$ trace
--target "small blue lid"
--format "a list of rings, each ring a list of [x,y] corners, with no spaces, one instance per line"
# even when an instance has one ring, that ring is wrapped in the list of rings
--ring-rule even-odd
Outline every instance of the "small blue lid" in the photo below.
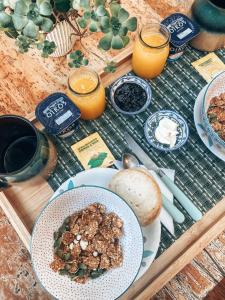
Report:
[[[35,112],[37,118],[40,122],[45,128],[47,132],[51,134],[56,135],[63,131],[79,119],[81,114],[80,111],[74,103],[68,98],[66,94],[58,92],[50,95],[37,105]]]
[[[170,43],[176,47],[179,47],[185,44],[193,38],[198,34],[200,30],[198,25],[186,16],[180,13],[176,13],[171,15],[162,21],[161,23],[167,27],[171,34],[171,38]]]

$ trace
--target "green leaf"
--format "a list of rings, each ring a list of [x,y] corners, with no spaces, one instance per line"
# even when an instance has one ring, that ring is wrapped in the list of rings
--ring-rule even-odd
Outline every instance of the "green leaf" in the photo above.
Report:
[[[55,5],[55,9],[59,12],[66,12],[71,8],[70,4],[70,0],[54,0]]]
[[[52,12],[52,7],[49,1],[47,0],[40,1],[40,0],[39,1],[39,11],[41,15],[46,16],[51,16]]]
[[[110,5],[110,9],[112,16],[117,17],[118,15],[118,13],[121,8],[120,4],[116,3],[117,2],[112,2]]]
[[[105,6],[106,0],[95,0],[95,6],[97,7],[101,5]]]
[[[127,36],[122,36],[122,38],[124,46],[125,47],[129,44],[130,40],[131,39]]]
[[[19,48],[19,51],[22,53],[24,53],[28,51],[30,47],[33,42],[33,40],[25,36],[21,35],[19,35],[16,40],[16,44]]]
[[[102,17],[106,15],[107,15],[107,11],[103,5],[99,5],[101,6],[98,6],[95,12],[98,17]]]
[[[80,8],[80,0],[73,0],[72,3],[72,8],[76,10],[79,10]]]
[[[89,20],[91,17],[91,12],[87,11],[85,11],[83,15],[83,17],[85,20]]]
[[[110,31],[111,26],[110,25],[110,18],[106,16],[105,16],[101,18],[100,21],[101,28],[102,32],[106,33]]]
[[[43,23],[44,17],[43,17],[39,15],[34,21],[33,19],[34,24],[38,26],[39,26]]]
[[[38,26],[36,26],[30,19],[26,25],[23,30],[23,34],[28,37],[33,38],[35,39],[38,33]]]
[[[22,16],[15,14],[13,16],[12,14],[12,19],[15,29],[20,31],[25,27],[28,22],[28,18],[26,16]]]
[[[93,11],[91,11],[91,19],[95,21],[98,21],[99,19],[95,12]]]
[[[84,27],[85,29],[87,25],[87,21],[83,18],[79,18],[77,21],[80,27],[84,29]]]
[[[91,271],[90,276],[92,279],[98,278],[100,276],[104,273],[104,270],[102,269],[96,269],[98,270]]]
[[[73,68],[74,66],[73,62],[69,62],[68,65],[70,68]]]
[[[5,7],[3,3],[3,0],[1,0],[0,3],[0,11],[4,10],[4,6]]]
[[[119,34],[119,31],[121,27],[121,23],[120,23],[118,18],[114,17],[112,17],[111,20],[111,24],[113,35],[115,35],[115,36]]]
[[[111,45],[113,49],[117,49],[118,50],[123,48],[124,46],[124,44],[122,38],[118,35],[114,36],[113,36]]]
[[[90,7],[90,5],[89,0],[80,0],[80,7],[84,9],[89,9]]]
[[[43,21],[41,25],[41,28],[45,33],[50,32],[51,32],[51,31],[53,28],[53,21],[50,19],[45,17],[44,16]]]
[[[135,31],[137,28],[137,19],[136,17],[132,17],[126,21],[125,24],[122,25],[125,25],[128,29],[130,31]]]
[[[24,2],[26,1],[20,0],[16,2],[15,7],[14,13],[18,15],[25,16],[26,16],[29,10],[29,6]]]
[[[39,16],[39,12],[38,8],[36,4],[32,3],[29,8],[29,12],[27,13],[27,17],[28,19],[33,21],[37,20]]]
[[[6,7],[10,6],[9,7],[14,10],[15,8],[16,0],[3,0],[4,6]]]
[[[6,28],[11,22],[11,16],[7,14],[3,11],[1,11],[0,14],[0,27]]]
[[[7,28],[7,32],[6,30],[5,33],[8,37],[15,39],[17,38],[19,34],[14,27],[15,26],[11,26]]]
[[[82,60],[82,64],[85,66],[87,66],[89,62],[89,60],[85,58]]]
[[[108,50],[112,47],[111,46],[112,38],[113,36],[111,32],[109,33],[108,33],[103,37],[100,39],[99,43],[99,47],[102,48],[102,49],[107,51]]]
[[[91,168],[100,167],[104,161],[107,156],[107,153],[103,152],[101,153],[96,157],[90,159],[88,163],[88,164],[90,167]]]
[[[118,18],[121,23],[122,23],[128,19],[129,15],[129,13],[123,8],[121,8],[118,13]]]
[[[104,69],[105,72],[108,73],[114,73],[116,70],[116,63],[112,61],[108,63],[107,63],[106,67]]]
[[[98,23],[94,21],[91,21],[89,26],[89,30],[92,32],[97,32],[99,28],[98,25]]]
[[[122,26],[119,30],[118,34],[122,37],[122,36],[126,36],[128,32],[128,31],[127,27]]]

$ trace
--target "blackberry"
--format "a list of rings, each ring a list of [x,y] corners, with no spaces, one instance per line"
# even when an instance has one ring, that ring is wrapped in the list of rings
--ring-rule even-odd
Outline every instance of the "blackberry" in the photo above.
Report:
[[[121,110],[129,112],[134,112],[138,111],[143,107],[147,100],[147,94],[145,90],[139,85],[135,83],[129,83],[129,82],[123,84],[116,89],[114,96],[115,102],[116,104]]]

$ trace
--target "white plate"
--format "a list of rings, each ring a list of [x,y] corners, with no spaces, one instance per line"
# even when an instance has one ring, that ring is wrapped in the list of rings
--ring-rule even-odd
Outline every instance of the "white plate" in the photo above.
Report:
[[[83,171],[77,174],[76,176],[69,179],[62,184],[56,191],[52,197],[53,198],[65,191],[77,186],[86,185],[94,185],[102,187],[107,188],[111,178],[119,171],[111,168],[95,168],[89,170]],[[143,257],[142,266],[136,279],[137,280],[145,273],[152,263],[157,253],[159,246],[161,235],[161,225],[160,220],[158,217],[153,223],[145,227],[142,227],[142,230],[144,238],[144,252]]]
[[[116,194],[102,187],[90,186],[80,186],[69,190],[59,195],[45,206],[38,218],[33,229],[31,244],[31,253],[32,265],[39,280],[48,292],[56,298],[62,300],[114,300],[121,296],[130,287],[137,275],[141,265],[143,253],[143,239],[141,227],[135,214],[125,201]],[[115,212],[124,222],[123,228],[124,234],[120,240],[123,252],[123,262],[122,266],[108,271],[98,278],[94,280],[90,280],[85,284],[81,284],[71,281],[69,277],[61,275],[51,269],[49,265],[53,260],[53,245],[54,243],[53,234],[62,224],[66,217],[78,211],[95,202],[103,204],[106,208],[107,212]]]
[[[195,102],[194,109],[194,120],[196,129],[198,133],[198,134],[205,145],[213,154],[222,160],[225,161],[225,149],[224,149],[207,135],[207,133],[204,128],[202,124],[201,110],[203,98],[206,91],[208,85],[206,85],[200,92]]]

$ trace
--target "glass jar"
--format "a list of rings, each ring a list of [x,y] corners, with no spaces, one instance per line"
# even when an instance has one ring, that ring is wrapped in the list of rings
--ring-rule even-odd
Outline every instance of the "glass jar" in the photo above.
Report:
[[[169,54],[169,49],[170,33],[167,28],[163,25],[156,23],[152,23],[143,27],[136,39],[133,50],[132,63],[133,70],[137,75],[146,79],[150,79],[155,77],[159,75],[162,71],[166,62],[167,58]]]
[[[103,86],[97,73],[89,69],[85,68],[80,68],[72,73],[69,77],[68,82],[68,90],[67,94],[69,98],[73,101],[80,110],[81,114],[81,118],[85,120],[92,120],[97,118],[102,115],[105,109],[106,104],[105,95],[105,90]]]

